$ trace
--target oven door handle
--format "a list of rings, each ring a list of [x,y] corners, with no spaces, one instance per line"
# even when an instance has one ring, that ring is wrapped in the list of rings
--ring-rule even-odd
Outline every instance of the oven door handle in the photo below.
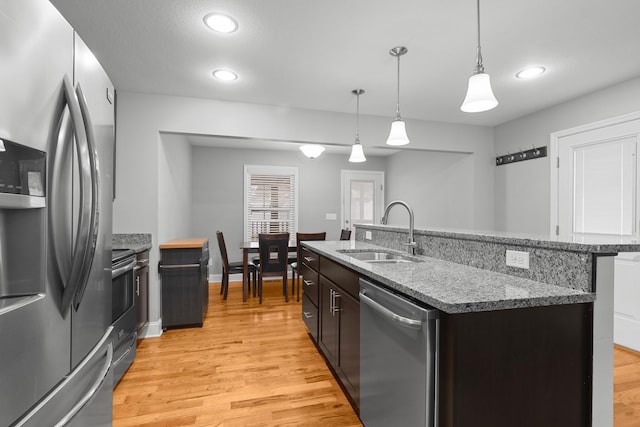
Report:
[[[135,258],[132,261],[125,265],[116,269],[112,269],[112,279],[114,279],[132,270],[133,270],[136,265],[137,262]]]

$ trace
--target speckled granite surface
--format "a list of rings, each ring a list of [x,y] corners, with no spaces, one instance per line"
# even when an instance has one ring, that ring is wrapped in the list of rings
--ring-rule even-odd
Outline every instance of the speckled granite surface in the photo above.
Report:
[[[113,234],[112,249],[133,249],[137,253],[147,250],[151,249],[152,245],[152,238],[151,234],[139,234]]]
[[[498,233],[484,233],[458,232],[439,230],[415,230],[415,239],[417,243],[417,254],[528,279],[535,281],[588,292],[593,289],[593,261],[595,256],[607,256],[621,252],[640,252],[640,243],[637,239],[585,238],[580,241],[563,239],[553,236],[546,238],[539,236]],[[371,242],[384,247],[403,250],[408,234],[406,228],[377,225],[357,225],[355,239],[364,241],[365,231],[369,230],[372,234]],[[506,265],[506,249],[529,252],[530,270],[515,268]]]
[[[424,256],[416,257],[422,262],[389,264],[381,263],[373,264],[359,260],[339,251],[350,250],[385,250],[386,248],[368,243],[357,241],[311,241],[302,243],[311,249],[393,289],[448,313],[456,313],[497,310],[563,304],[594,302],[595,295],[591,293],[513,276]]]

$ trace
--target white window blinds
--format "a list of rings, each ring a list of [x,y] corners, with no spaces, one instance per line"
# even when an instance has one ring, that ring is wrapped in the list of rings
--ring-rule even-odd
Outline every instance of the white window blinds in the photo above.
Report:
[[[298,167],[288,167],[245,165],[244,178],[245,176],[244,219],[245,229],[244,234],[247,241],[258,241],[258,233],[278,233],[287,232],[294,236],[297,230],[298,194]]]

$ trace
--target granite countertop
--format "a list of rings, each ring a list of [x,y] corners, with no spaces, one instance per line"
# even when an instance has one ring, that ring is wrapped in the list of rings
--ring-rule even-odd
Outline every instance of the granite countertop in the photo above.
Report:
[[[131,249],[138,253],[143,252],[152,248],[152,241],[151,234],[113,234],[112,241],[112,249],[116,250],[123,249]]]
[[[459,313],[508,309],[553,305],[594,302],[596,294],[538,282],[531,280],[423,256],[414,256],[420,262],[402,263],[369,263],[359,260],[339,251],[351,250],[399,252],[361,241],[305,241],[302,245],[359,273],[402,293],[448,313]]]
[[[466,230],[455,230],[443,228],[422,229],[417,227],[413,230],[416,235],[436,236],[461,240],[466,240],[488,242],[521,246],[535,247],[577,252],[600,254],[611,254],[623,252],[640,252],[640,238],[625,236],[590,235],[570,236],[542,235],[506,232]],[[357,228],[407,232],[408,228],[390,225],[370,224],[356,224]]]

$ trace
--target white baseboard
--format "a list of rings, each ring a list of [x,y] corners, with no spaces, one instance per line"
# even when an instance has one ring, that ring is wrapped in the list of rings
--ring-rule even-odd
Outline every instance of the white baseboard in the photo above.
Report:
[[[156,320],[158,321],[149,322],[147,326],[143,328],[138,338],[148,338],[159,337],[163,334],[162,323],[162,319]]]

